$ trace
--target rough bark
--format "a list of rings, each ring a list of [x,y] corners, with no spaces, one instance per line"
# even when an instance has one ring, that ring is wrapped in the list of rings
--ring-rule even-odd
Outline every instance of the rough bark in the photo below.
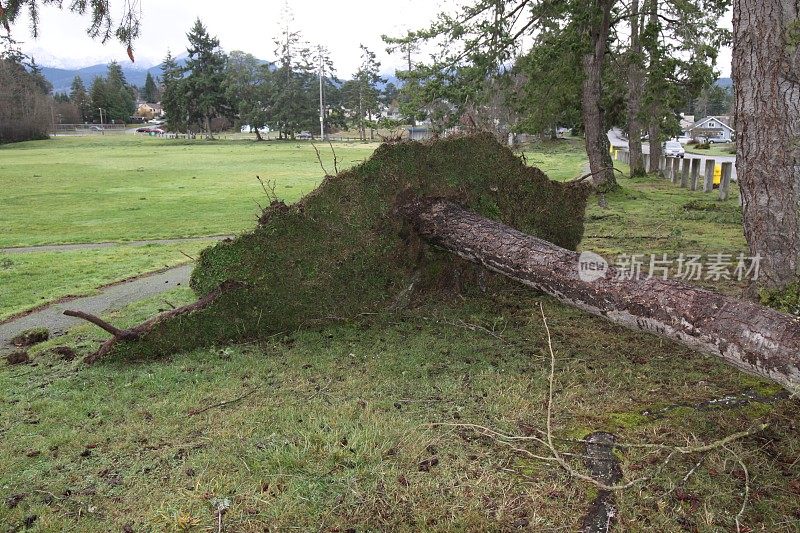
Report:
[[[630,49],[628,56],[628,96],[627,109],[631,176],[644,175],[646,171],[644,167],[641,137],[643,128],[641,119],[643,87],[642,56],[642,49],[640,32],[644,25],[641,17],[639,0],[632,0],[630,9],[632,14],[630,19],[631,23]]]
[[[613,163],[609,151],[610,147],[602,104],[602,76],[611,20],[612,0],[593,0],[593,8],[597,13],[595,21],[588,30],[590,44],[590,48],[582,59],[584,78],[582,86],[582,115],[584,124],[586,148],[594,184],[601,191],[610,190],[617,186],[613,168]]]
[[[744,231],[752,254],[762,256],[759,285],[768,288],[782,288],[798,280],[800,241],[798,214],[800,195],[800,34],[798,19],[799,0],[734,0],[734,25],[733,76],[735,91],[735,127],[737,131],[737,169],[743,202]]]
[[[677,341],[691,348],[717,356],[743,371],[773,380],[792,391],[800,391],[800,320],[745,300],[732,298],[676,281],[659,279],[629,280],[616,279],[617,271],[611,267],[602,278],[592,282],[581,280],[578,269],[580,255],[471,212],[449,201],[436,199],[419,199],[402,206],[399,210],[422,238],[463,258],[551,295],[563,302],[627,327],[651,333]]]
[[[661,130],[660,123],[655,119],[650,122],[648,130],[650,152],[650,162],[648,170],[649,173],[658,173],[660,170],[660,161],[663,154],[660,138],[661,134]]]

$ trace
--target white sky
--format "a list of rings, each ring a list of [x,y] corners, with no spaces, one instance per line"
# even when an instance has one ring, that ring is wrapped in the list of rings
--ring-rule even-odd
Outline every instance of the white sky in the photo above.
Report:
[[[262,59],[274,59],[274,38],[278,33],[283,0],[140,0],[142,15],[142,32],[135,45],[136,64],[146,68],[161,62],[169,48],[175,56],[185,52],[187,32],[198,16],[213,35],[217,35],[225,51],[242,50]],[[405,30],[423,28],[443,9],[450,11],[457,0],[296,0],[288,2],[294,14],[294,25],[312,44],[322,43],[330,49],[339,77],[349,77],[357,68],[360,61],[359,44],[363,43],[377,53],[384,73],[390,73],[402,65],[402,57],[387,55],[380,34],[401,35]],[[124,46],[110,41],[104,45],[86,36],[87,19],[47,6],[42,8],[40,25],[41,35],[36,41],[27,32],[28,20],[19,20],[14,29],[14,37],[23,42],[23,51],[32,55],[40,65],[69,68],[77,68],[115,60],[121,63],[129,61]],[[730,49],[721,51],[718,69],[723,77],[730,74]],[[112,9],[121,10],[122,1],[111,0]],[[730,17],[724,24],[730,27]]]

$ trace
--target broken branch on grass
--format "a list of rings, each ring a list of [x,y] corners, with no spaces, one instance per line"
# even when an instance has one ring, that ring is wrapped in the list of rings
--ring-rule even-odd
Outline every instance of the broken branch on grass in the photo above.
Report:
[[[94,315],[76,310],[64,310],[65,315],[83,319],[94,324],[112,335],[112,338],[104,342],[97,351],[84,359],[84,363],[91,364],[109,353],[119,341],[130,341],[137,340],[161,322],[167,319],[186,314],[206,308],[222,295],[234,289],[242,287],[242,283],[229,280],[221,284],[215,289],[193,303],[161,313],[132,328],[122,330]]]
[[[216,408],[223,407],[239,402],[247,398],[259,390],[261,389],[257,387],[252,389],[246,393],[234,399],[221,402],[199,409],[193,409],[188,412],[188,416],[194,416]]]
[[[724,445],[725,450],[729,452],[737,461],[742,468],[744,473],[745,490],[742,503],[740,510],[735,517],[735,522],[737,533],[741,533],[741,526],[740,521],[746,508],[748,502],[750,489],[749,479],[749,472],[744,462],[736,452]]]
[[[553,396],[555,376],[555,355],[552,343],[552,339],[541,301],[539,305],[546,334],[548,350],[550,355],[550,366],[548,378],[548,393],[546,407],[546,430],[543,438],[535,436],[516,436],[508,435],[486,427],[474,424],[452,423],[435,423],[430,426],[444,426],[468,428],[481,431],[485,435],[506,446],[533,459],[557,464],[570,476],[594,485],[600,490],[613,491],[620,491],[650,480],[663,470],[676,454],[689,454],[704,453],[719,448],[728,450],[727,445],[733,442],[760,432],[767,428],[769,424],[760,424],[748,430],[735,433],[708,444],[693,446],[672,446],[657,444],[633,444],[629,445],[613,443],[613,446],[657,449],[670,452],[661,464],[652,474],[638,478],[622,484],[609,485],[575,470],[565,459],[553,443],[552,421]],[[512,441],[531,441],[540,444],[550,452],[549,456],[535,454],[529,450],[513,445]],[[749,491],[749,484],[745,489]]]

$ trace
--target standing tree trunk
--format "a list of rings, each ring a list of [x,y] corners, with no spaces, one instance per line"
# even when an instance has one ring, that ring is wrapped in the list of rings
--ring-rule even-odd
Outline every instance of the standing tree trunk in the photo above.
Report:
[[[800,28],[798,18],[800,8],[797,0],[735,0],[733,23],[734,46],[733,55],[733,76],[736,102],[735,125],[737,132],[737,172],[743,199],[744,232],[752,255],[761,255],[761,276],[758,283],[762,288],[779,289],[798,281],[798,258],[800,247],[798,212],[800,196],[800,75]]]
[[[523,233],[501,223],[484,218],[449,201],[438,199],[419,199],[400,207],[401,214],[405,216],[420,237],[465,259],[544,292],[565,303],[629,328],[662,336],[703,352],[715,355],[743,371],[776,381],[791,391],[800,392],[800,322],[793,317],[748,301],[725,296],[702,288],[675,281],[657,278],[641,279],[624,279],[616,269],[598,270],[581,270],[581,265],[590,262],[597,266],[597,259],[564,249],[546,241]]]
[[[649,167],[647,170],[650,173],[658,173],[660,169],[660,160],[663,154],[660,138],[661,134],[661,127],[658,119],[659,115],[654,111],[649,124],[648,130],[650,162]]]
[[[608,191],[617,187],[612,161],[609,151],[610,147],[602,104],[602,76],[611,19],[611,8],[614,0],[592,0],[591,17],[593,21],[588,29],[590,48],[582,59],[584,78],[582,89],[582,113],[584,124],[586,148],[594,184],[599,191]]]
[[[628,56],[628,98],[627,107],[629,142],[630,158],[630,172],[632,176],[639,176],[646,173],[643,162],[641,134],[643,129],[641,119],[643,84],[642,61],[642,50],[640,33],[644,26],[640,12],[640,0],[632,0],[630,8],[632,15],[630,19],[631,23],[631,29],[630,48]]]

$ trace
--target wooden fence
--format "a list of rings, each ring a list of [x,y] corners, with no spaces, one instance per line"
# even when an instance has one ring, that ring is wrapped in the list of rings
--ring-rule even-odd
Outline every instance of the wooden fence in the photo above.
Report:
[[[733,172],[733,162],[723,162],[718,165],[715,159],[694,157],[687,154],[684,158],[662,156],[659,162],[659,175],[675,184],[692,191],[702,190],[705,194],[713,192],[715,184],[715,177],[719,177],[719,199],[724,201],[730,197],[730,188]],[[630,152],[626,149],[612,148],[612,158],[616,161],[626,164],[630,164]],[[643,154],[645,168],[650,168],[650,154]],[[701,173],[701,164],[703,168]]]

